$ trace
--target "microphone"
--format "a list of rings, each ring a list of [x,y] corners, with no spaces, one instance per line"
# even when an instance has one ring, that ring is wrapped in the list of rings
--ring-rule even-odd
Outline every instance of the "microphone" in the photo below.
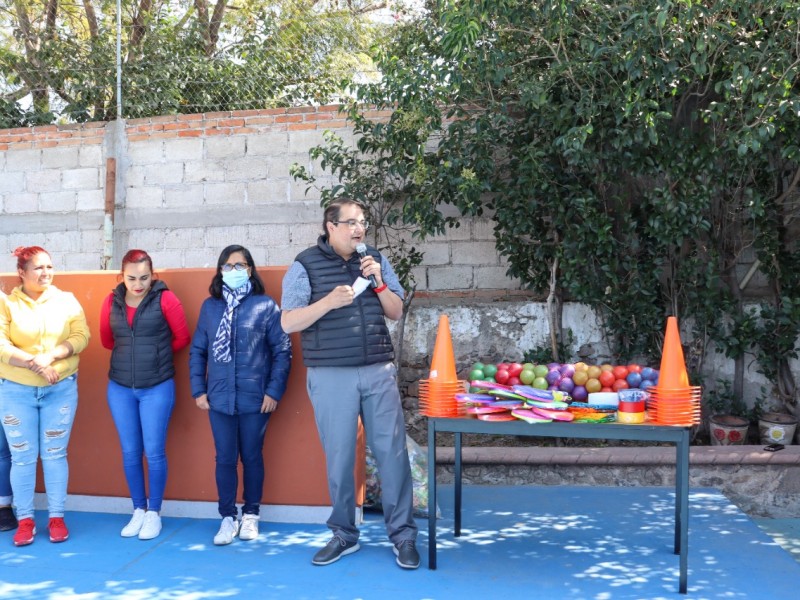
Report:
[[[362,259],[367,256],[367,248],[365,244],[359,243],[356,247],[356,251]],[[377,288],[378,286],[376,279],[374,275],[369,275],[368,278],[373,289]]]

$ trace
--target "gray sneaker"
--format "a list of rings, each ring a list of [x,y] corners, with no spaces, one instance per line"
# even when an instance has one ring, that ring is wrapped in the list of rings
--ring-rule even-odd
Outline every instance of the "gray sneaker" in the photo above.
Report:
[[[323,549],[318,551],[312,559],[312,564],[320,566],[331,564],[343,556],[356,552],[360,549],[358,542],[347,542],[342,538],[335,534]]]
[[[399,566],[405,569],[415,569],[419,567],[420,561],[420,557],[415,546],[415,541],[410,539],[398,542],[393,548],[394,554],[397,556],[396,561]]]

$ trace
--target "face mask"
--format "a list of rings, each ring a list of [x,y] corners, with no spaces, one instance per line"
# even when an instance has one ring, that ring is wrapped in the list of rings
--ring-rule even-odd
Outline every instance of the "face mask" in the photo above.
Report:
[[[239,271],[235,270],[235,269],[228,272],[222,272],[223,283],[233,290],[237,289],[244,285],[249,279],[249,275],[247,269]]]

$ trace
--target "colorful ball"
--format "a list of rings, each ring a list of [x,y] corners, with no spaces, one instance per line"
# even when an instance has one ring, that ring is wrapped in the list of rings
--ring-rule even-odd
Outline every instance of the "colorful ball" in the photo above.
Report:
[[[580,402],[585,402],[588,397],[588,392],[585,386],[581,385],[576,385],[570,394],[575,401]]]
[[[547,389],[548,385],[547,380],[543,377],[535,377],[531,386],[537,389],[541,389],[543,390]]]
[[[657,376],[656,370],[650,367],[644,367],[641,371],[641,376],[643,380],[654,380]]]
[[[627,375],[626,380],[628,384],[631,388],[638,388],[642,381],[642,377],[640,373],[636,372],[631,372]]]
[[[479,369],[473,368],[470,372],[468,377],[470,381],[479,380],[483,379],[487,376],[483,370]]]
[[[643,390],[647,391],[646,390],[655,385],[653,381],[647,379],[643,379],[639,385],[639,389]]]
[[[556,384],[560,381],[561,377],[561,372],[557,369],[550,369],[545,376],[546,381],[547,380],[548,384],[552,385]]]

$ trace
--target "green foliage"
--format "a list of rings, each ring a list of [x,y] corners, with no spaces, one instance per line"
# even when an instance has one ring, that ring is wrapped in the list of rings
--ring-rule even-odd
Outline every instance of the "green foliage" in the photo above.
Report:
[[[14,102],[0,98],[0,129],[24,126],[29,125],[29,116]]]
[[[707,389],[704,393],[704,401],[707,409],[711,415],[720,414],[725,414],[737,416],[749,419],[747,406],[741,399],[736,397],[733,392],[730,381],[721,379],[717,379],[716,387],[712,389]]]
[[[217,3],[206,0],[179,0],[165,4],[122,0],[122,117],[133,118],[166,114],[266,108],[331,102],[346,92],[341,82],[357,73],[374,70],[365,52],[385,28],[367,17],[375,7],[364,1],[349,2],[347,8],[339,8],[339,3],[323,1],[297,3],[293,0],[246,0],[234,7],[219,3],[223,8],[218,31],[208,18]],[[109,120],[116,117],[116,11],[113,0],[97,0],[75,5],[56,4],[55,20],[47,20],[42,3],[16,2],[0,13],[0,97],[17,111],[2,110],[0,125],[19,126],[65,121]],[[202,18],[201,5],[209,14]]]
[[[553,355],[552,348],[548,345],[541,345],[533,348],[523,353],[523,361],[535,364],[547,364],[553,361]],[[571,330],[567,329],[564,336],[564,340],[559,340],[557,349],[559,358],[561,357],[562,362],[570,362],[574,356],[574,338]]]
[[[372,165],[377,151],[382,162],[375,172],[393,180],[393,196],[403,202],[392,214],[399,222],[417,227],[419,237],[438,234],[455,222],[442,209],[451,204],[463,215],[489,215],[495,220],[496,247],[509,263],[509,273],[537,292],[548,291],[551,267],[557,263],[557,295],[594,306],[604,321],[606,338],[618,357],[657,358],[666,315],[674,314],[693,325],[697,339],[712,340],[730,357],[753,355],[764,373],[794,355],[800,317],[791,299],[800,297],[796,209],[800,161],[800,60],[797,37],[800,2],[785,0],[769,3],[729,0],[711,3],[638,0],[630,3],[487,1],[430,1],[428,19],[396,29],[391,42],[376,48],[375,60],[384,77],[378,82],[357,88],[361,105],[394,111],[388,122],[370,122],[353,106],[347,108],[362,155],[348,154],[348,160]],[[744,312],[736,265],[752,247],[774,293],[759,309],[757,322]],[[381,182],[361,192],[363,196],[381,193]],[[784,387],[789,403],[796,393],[791,380]],[[352,185],[345,175],[335,189]]]
[[[735,395],[729,380],[717,379],[715,387],[704,390],[703,400],[709,415],[715,415],[719,414],[730,415],[741,417],[754,424],[757,423],[763,411],[764,398],[762,397],[756,400],[752,406],[750,406],[740,398]]]
[[[290,169],[293,177],[308,184],[307,191],[313,188],[318,189],[321,199],[321,205],[325,206],[340,195],[358,200],[369,207],[370,228],[367,233],[374,245],[384,253],[392,264],[405,290],[413,290],[417,287],[413,270],[422,263],[423,255],[412,242],[418,232],[403,223],[402,212],[406,195],[402,192],[409,177],[413,177],[413,173],[396,170],[391,162],[392,149],[385,145],[380,126],[376,126],[369,134],[361,138],[360,142],[369,138],[370,145],[367,159],[361,159],[362,145],[355,147],[346,145],[343,139],[327,130],[324,134],[325,145],[313,148],[310,152],[311,159],[319,162],[320,167],[336,176],[341,183],[328,187],[318,187],[316,178],[304,167],[296,164]]]

